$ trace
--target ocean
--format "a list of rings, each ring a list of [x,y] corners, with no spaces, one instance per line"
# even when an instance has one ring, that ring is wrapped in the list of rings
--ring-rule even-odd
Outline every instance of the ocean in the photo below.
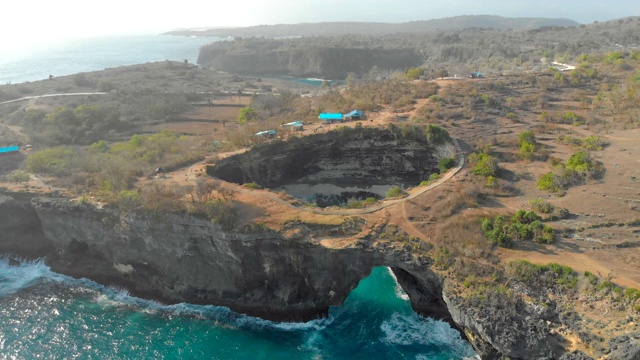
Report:
[[[69,75],[81,72],[96,71],[114,67],[166,60],[182,61],[186,59],[192,63],[196,63],[200,46],[221,40],[219,38],[189,37],[149,34],[140,35],[124,35],[77,39],[41,44],[36,48],[11,52],[3,51],[0,43],[0,84],[19,83],[46,79],[49,75],[60,76]]]
[[[475,355],[472,349],[448,323],[419,316],[412,311],[409,301],[388,268],[378,267],[351,292],[342,306],[331,308],[328,318],[302,323],[277,323],[235,313],[223,307],[184,304],[166,305],[133,297],[123,290],[105,287],[85,279],[75,279],[55,273],[40,261],[24,262],[19,266],[11,266],[5,258],[0,260],[0,359],[21,359],[41,358],[48,359],[253,359],[409,359],[424,360],[474,359]]]
[[[19,266],[10,266],[8,259],[0,257],[0,359],[249,359],[253,360],[264,359],[387,359],[444,360],[477,358],[471,346],[446,322],[422,317],[414,313],[406,296],[387,267],[378,267],[352,291],[342,306],[331,308],[328,318],[302,323],[277,323],[235,313],[223,307],[186,304],[166,305],[130,296],[125,290],[105,287],[85,279],[75,279],[54,273],[42,261],[24,262]],[[0,56],[0,84],[40,80],[51,74],[58,76],[113,67],[168,59],[195,62],[199,47],[213,39],[146,35],[69,41],[43,50]]]

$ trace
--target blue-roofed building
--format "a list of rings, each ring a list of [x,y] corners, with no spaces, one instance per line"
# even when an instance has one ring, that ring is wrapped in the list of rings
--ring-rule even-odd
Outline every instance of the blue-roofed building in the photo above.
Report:
[[[340,113],[322,113],[319,115],[319,119],[324,121],[325,123],[340,122],[343,120],[343,115]]]
[[[19,152],[19,146],[11,146],[9,147],[0,147],[0,155],[4,155],[15,154]]]
[[[281,125],[282,127],[287,126],[295,129],[301,131],[303,130],[303,126],[304,126],[303,122],[299,121],[294,121],[296,122],[292,122]]]
[[[354,110],[349,113],[344,115],[344,119],[347,120],[357,120],[364,119],[364,114],[362,111],[358,110]]]
[[[255,132],[255,136],[266,137],[271,138],[275,136],[276,135],[276,131],[274,130],[265,130],[267,131],[263,131],[256,133]]]

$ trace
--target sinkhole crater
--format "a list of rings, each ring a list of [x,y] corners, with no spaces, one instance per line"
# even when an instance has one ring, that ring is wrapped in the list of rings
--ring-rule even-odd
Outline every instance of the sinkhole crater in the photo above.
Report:
[[[384,129],[376,128],[367,128],[356,126],[355,128],[343,127],[327,133],[293,138],[286,141],[276,140],[255,146],[249,151],[220,160],[215,165],[207,167],[207,174],[225,181],[240,184],[255,183],[263,187],[286,192],[293,196],[314,202],[321,206],[339,205],[348,198],[355,198],[361,200],[368,197],[383,198],[387,190],[392,186],[409,187],[417,185],[434,173],[438,173],[438,164],[433,147],[426,138],[425,131],[418,127],[408,126],[401,128],[393,126]]]

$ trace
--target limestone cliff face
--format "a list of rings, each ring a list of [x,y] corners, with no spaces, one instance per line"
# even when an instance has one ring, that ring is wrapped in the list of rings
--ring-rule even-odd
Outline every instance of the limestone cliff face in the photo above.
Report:
[[[284,320],[304,320],[326,314],[329,305],[340,305],[349,293],[375,266],[393,264],[411,271],[418,266],[407,254],[382,251],[361,246],[339,250],[329,249],[305,238],[303,229],[298,229],[302,236],[286,237],[271,231],[248,234],[227,234],[211,221],[187,215],[120,215],[114,210],[103,209],[52,199],[38,199],[35,203],[44,233],[53,244],[56,252],[50,258],[51,267],[56,271],[74,276],[90,278],[100,282],[125,286],[134,294],[174,302],[204,303],[227,306],[236,311],[271,319]],[[422,280],[431,288],[438,289],[439,278],[428,270],[427,278]],[[439,305],[436,291],[432,291],[435,297],[427,300]],[[439,313],[446,313],[446,309],[439,309]]]
[[[0,253],[8,253],[31,258],[44,256],[52,250],[53,244],[45,237],[37,214],[34,208],[30,205],[29,199],[21,200],[0,194]]]
[[[309,76],[324,77],[332,79],[344,79],[349,72],[359,73],[368,72],[374,65],[381,69],[402,69],[419,65],[423,62],[420,54],[413,49],[366,49],[327,47],[283,48],[267,49],[263,47],[242,47],[239,43],[238,48],[233,48],[228,42],[219,42],[202,47],[198,59],[199,64],[221,71],[258,75],[272,75]]]
[[[553,347],[544,319],[522,307],[522,303],[489,303],[478,306],[466,302],[449,289],[430,268],[431,260],[425,257],[416,257],[405,251],[380,248],[374,245],[374,239],[362,239],[350,248],[332,249],[320,245],[309,235],[319,230],[306,228],[304,224],[292,223],[287,236],[273,231],[255,230],[232,234],[222,231],[218,224],[192,216],[173,214],[124,214],[114,209],[103,209],[75,203],[63,198],[39,198],[19,200],[3,197],[0,203],[0,251],[27,256],[42,256],[48,253],[47,261],[54,271],[78,277],[85,277],[104,284],[123,286],[135,295],[170,302],[186,302],[226,306],[238,312],[278,320],[305,320],[325,315],[330,305],[340,305],[352,289],[376,266],[390,266],[398,280],[409,296],[414,309],[424,314],[451,321],[464,331],[483,359],[513,358],[518,359],[536,359],[560,356],[563,351]]]
[[[514,359],[536,359],[555,358],[562,350],[554,349],[552,345],[556,342],[549,336],[550,332],[544,321],[535,314],[529,313],[521,303],[501,302],[501,299],[495,299],[493,304],[489,305],[470,306],[466,301],[452,293],[446,287],[442,295],[454,322],[464,329],[474,347],[483,359],[507,358]]]
[[[227,234],[217,225],[208,220],[185,215],[162,215],[158,217],[143,215],[129,215],[121,216],[114,211],[63,203],[53,200],[39,199],[36,206],[46,237],[52,240],[57,253],[52,265],[54,270],[75,276],[85,276],[100,281],[124,285],[134,293],[173,302],[205,303],[226,306],[238,311],[269,318],[294,320],[311,317],[324,313],[329,305],[340,304],[349,291],[376,262],[375,257],[357,250],[336,252],[316,245],[282,237],[275,233],[255,234]]]
[[[208,174],[227,181],[241,184],[255,182],[266,187],[275,187],[294,182],[332,183],[345,180],[348,184],[386,183],[416,186],[421,180],[427,179],[430,174],[438,172],[437,161],[429,144],[424,138],[405,138],[391,131],[368,129],[359,130],[345,129],[343,133],[335,132],[312,136],[285,142],[275,142],[257,147],[248,152],[221,160],[215,166],[208,169]]]

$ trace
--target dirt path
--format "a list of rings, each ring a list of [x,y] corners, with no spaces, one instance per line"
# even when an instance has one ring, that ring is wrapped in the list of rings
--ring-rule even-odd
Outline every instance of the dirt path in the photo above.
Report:
[[[68,93],[48,94],[40,95],[24,97],[16,99],[0,102],[0,105],[27,100],[42,98],[50,97],[69,96],[76,96],[99,95],[105,95],[109,93],[105,92],[87,92],[85,93]]]
[[[387,208],[391,206],[407,202],[443,184],[457,174],[465,166],[465,159],[464,154],[457,140],[452,139],[457,151],[458,165],[450,170],[432,184],[412,189],[410,194],[406,197],[388,200],[384,200],[379,204],[362,209],[343,209],[321,208],[298,207],[293,205],[288,201],[282,199],[280,194],[264,190],[254,190],[241,186],[237,186],[234,190],[245,193],[252,193],[258,196],[264,197],[296,210],[301,211],[309,212],[321,215],[343,215],[347,216],[354,215],[370,214]],[[165,178],[180,184],[186,184],[194,180],[198,176],[204,172],[205,161],[194,164],[187,168],[182,168],[166,174]],[[246,148],[229,153],[221,154],[219,159],[244,152]]]
[[[545,253],[529,250],[526,251],[501,248],[495,253],[506,263],[515,260],[525,260],[535,264],[542,265],[550,263],[558,263],[562,265],[568,266],[581,273],[585,271],[589,271],[604,278],[613,273],[614,276],[612,281],[617,284],[626,287],[640,288],[640,282],[629,277],[625,273],[620,271],[620,267],[615,264],[607,263],[603,263],[588,254],[580,253],[558,249],[552,252]]]

